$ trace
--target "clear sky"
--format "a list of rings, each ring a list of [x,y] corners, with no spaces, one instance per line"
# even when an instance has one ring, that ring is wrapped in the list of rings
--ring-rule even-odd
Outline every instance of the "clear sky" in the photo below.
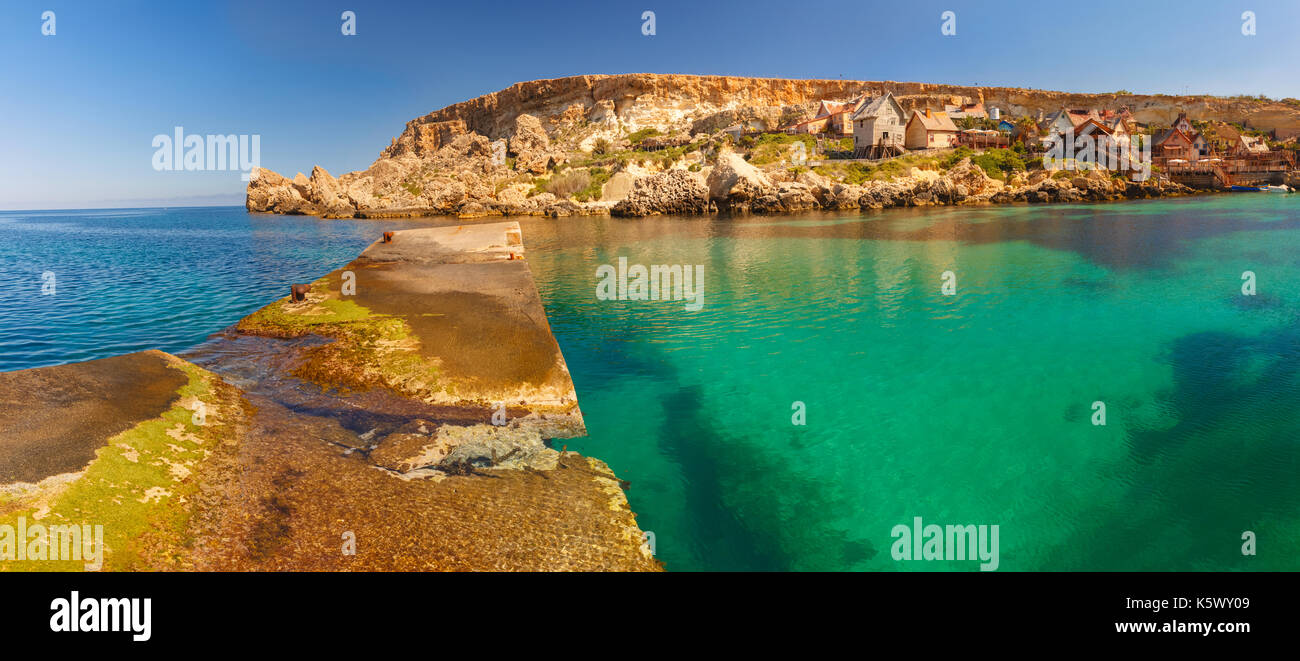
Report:
[[[318,164],[336,174],[368,167],[407,121],[432,110],[525,80],[591,73],[650,72],[804,78],[835,78],[1013,86],[1085,92],[1115,91],[1300,97],[1300,3],[1295,0],[1229,0],[1052,2],[947,0],[782,2],[713,0],[410,2],[232,0],[228,2],[97,0],[1,0],[0,19],[0,209],[18,209],[242,203],[244,184],[234,172],[154,171],[152,138],[182,125],[187,134],[259,134],[262,165],[290,176]],[[955,11],[957,35],[941,35],[941,14]],[[356,13],[356,36],[341,34],[343,11]],[[1241,14],[1256,13],[1256,35],[1243,37]],[[655,36],[642,35],[642,12],[655,12]],[[42,35],[45,11],[55,12],[54,36]]]

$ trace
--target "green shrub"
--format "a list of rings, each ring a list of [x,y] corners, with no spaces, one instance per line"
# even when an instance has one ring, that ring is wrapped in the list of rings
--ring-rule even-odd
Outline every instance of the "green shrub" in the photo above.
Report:
[[[805,145],[805,154],[809,159],[814,155],[816,144],[816,138],[810,135],[778,134],[763,134],[753,141],[750,162],[756,165],[764,165],[787,159],[791,154],[791,146],[798,142]]]
[[[828,139],[825,144],[827,150],[836,151],[851,151],[854,147],[854,139],[850,136],[845,138],[837,139]]]
[[[962,160],[968,157],[974,157],[975,153],[969,147],[963,146],[959,146],[943,159],[942,166],[946,169],[954,167]]]
[[[590,200],[596,200],[601,197],[603,185],[610,179],[611,175],[606,169],[599,167],[593,167],[586,171],[589,177],[589,181],[588,185],[574,193],[573,197],[578,201],[583,202]]]
[[[567,198],[591,185],[591,177],[587,170],[574,169],[558,173],[551,177],[545,184],[545,191],[553,194],[558,198]]]
[[[630,145],[638,145],[649,137],[661,135],[658,129],[651,127],[647,128],[644,128],[629,134],[628,138]]]
[[[992,149],[975,158],[973,162],[981,167],[992,177],[1000,179],[1011,173],[1027,170],[1025,163],[1014,150],[1006,149]]]
[[[545,177],[537,177],[532,180],[534,185],[526,197],[531,197],[545,192],[549,179]]]
[[[814,167],[813,171],[823,176],[833,179],[842,179],[846,184],[859,185],[871,179],[874,169],[871,165],[860,163],[837,163],[833,165],[825,165]]]

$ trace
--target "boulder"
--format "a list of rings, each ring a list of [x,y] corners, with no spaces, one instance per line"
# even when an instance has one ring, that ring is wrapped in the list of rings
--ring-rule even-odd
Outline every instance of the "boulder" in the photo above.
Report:
[[[830,189],[823,203],[824,207],[837,210],[849,210],[859,208],[859,201],[863,193],[862,186],[842,184],[835,184]]]
[[[530,468],[547,470],[555,468],[559,453],[547,447],[536,429],[485,425],[462,427],[444,425],[438,429],[438,440],[451,448],[438,464],[439,469],[453,473],[463,472],[467,469],[484,468]]]
[[[516,184],[507,186],[497,193],[496,198],[500,204],[517,207],[525,205],[527,201],[527,191],[530,187],[525,184]]]
[[[566,198],[567,199],[559,199],[546,206],[543,210],[544,215],[554,218],[565,217],[583,213],[584,209],[581,205],[574,201]]]
[[[1003,184],[999,181],[988,176],[982,167],[972,163],[970,159],[966,158],[948,170],[944,177],[949,182],[964,189],[963,199],[968,196],[981,198],[990,196],[999,191],[1003,188]]]
[[[625,199],[630,193],[635,183],[636,179],[633,175],[627,172],[618,172],[613,174],[607,182],[603,185],[601,199],[604,201],[612,201],[616,202]]]
[[[807,185],[795,182],[786,182],[778,185],[775,192],[760,197],[753,201],[752,210],[761,213],[786,213],[803,211],[820,208],[820,204]]]
[[[734,152],[724,151],[718,155],[717,163],[707,179],[709,200],[717,204],[719,210],[737,212],[748,211],[756,200],[774,192],[772,183],[766,175]]]
[[[670,170],[665,172],[636,180],[631,192],[611,209],[611,215],[630,217],[675,214],[698,214],[707,213],[709,209],[709,189],[690,173],[683,170]]]
[[[319,209],[321,214],[328,218],[349,218],[355,215],[356,209],[346,198],[342,189],[336,179],[322,167],[316,165],[313,169],[309,182],[313,200]]]

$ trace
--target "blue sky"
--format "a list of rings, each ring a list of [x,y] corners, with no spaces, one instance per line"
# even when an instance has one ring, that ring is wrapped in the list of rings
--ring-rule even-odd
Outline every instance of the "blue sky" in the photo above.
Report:
[[[0,13],[0,209],[18,209],[242,203],[244,183],[232,172],[159,172],[152,169],[153,137],[183,125],[187,134],[260,134],[262,165],[290,176],[318,164],[336,174],[367,167],[410,118],[520,81],[589,73],[642,72],[881,80],[1016,86],[1086,92],[1117,91],[1300,97],[1300,4],[1294,1],[1210,1],[986,2],[941,0],[818,2],[617,0],[569,2],[398,2],[233,0],[229,2],[3,1]],[[357,13],[357,35],[342,36],[340,15],[347,9]],[[957,35],[940,35],[941,13],[957,13]],[[1243,10],[1257,14],[1256,36],[1241,35]],[[641,35],[642,11],[655,11],[656,35]],[[44,11],[55,12],[55,36],[41,35]]]

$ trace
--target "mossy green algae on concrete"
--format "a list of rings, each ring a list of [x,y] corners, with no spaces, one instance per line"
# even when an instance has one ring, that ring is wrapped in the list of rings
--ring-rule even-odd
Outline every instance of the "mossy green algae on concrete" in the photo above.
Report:
[[[230,419],[241,414],[238,393],[206,370],[168,355],[169,366],[184,372],[189,381],[179,389],[177,403],[159,417],[142,422],[108,440],[88,466],[78,474],[56,476],[22,489],[11,488],[8,500],[0,504],[0,526],[7,525],[17,530],[22,517],[30,539],[12,542],[29,544],[26,560],[18,562],[16,549],[3,547],[10,540],[0,537],[0,549],[7,560],[0,562],[0,571],[83,571],[88,560],[48,559],[53,548],[32,543],[32,526],[103,526],[102,570],[152,570],[185,569],[194,540],[188,528],[201,482],[202,465],[212,453],[235,441]]]
[[[309,349],[293,374],[323,387],[344,390],[363,390],[373,387],[386,387],[405,395],[420,398],[441,390],[438,366],[422,358],[408,324],[400,317],[380,314],[341,296],[342,272],[336,272],[313,283],[305,302],[292,302],[288,296],[272,303],[241,320],[236,327],[240,332],[274,337],[293,338],[313,334],[332,339],[331,343]]]

